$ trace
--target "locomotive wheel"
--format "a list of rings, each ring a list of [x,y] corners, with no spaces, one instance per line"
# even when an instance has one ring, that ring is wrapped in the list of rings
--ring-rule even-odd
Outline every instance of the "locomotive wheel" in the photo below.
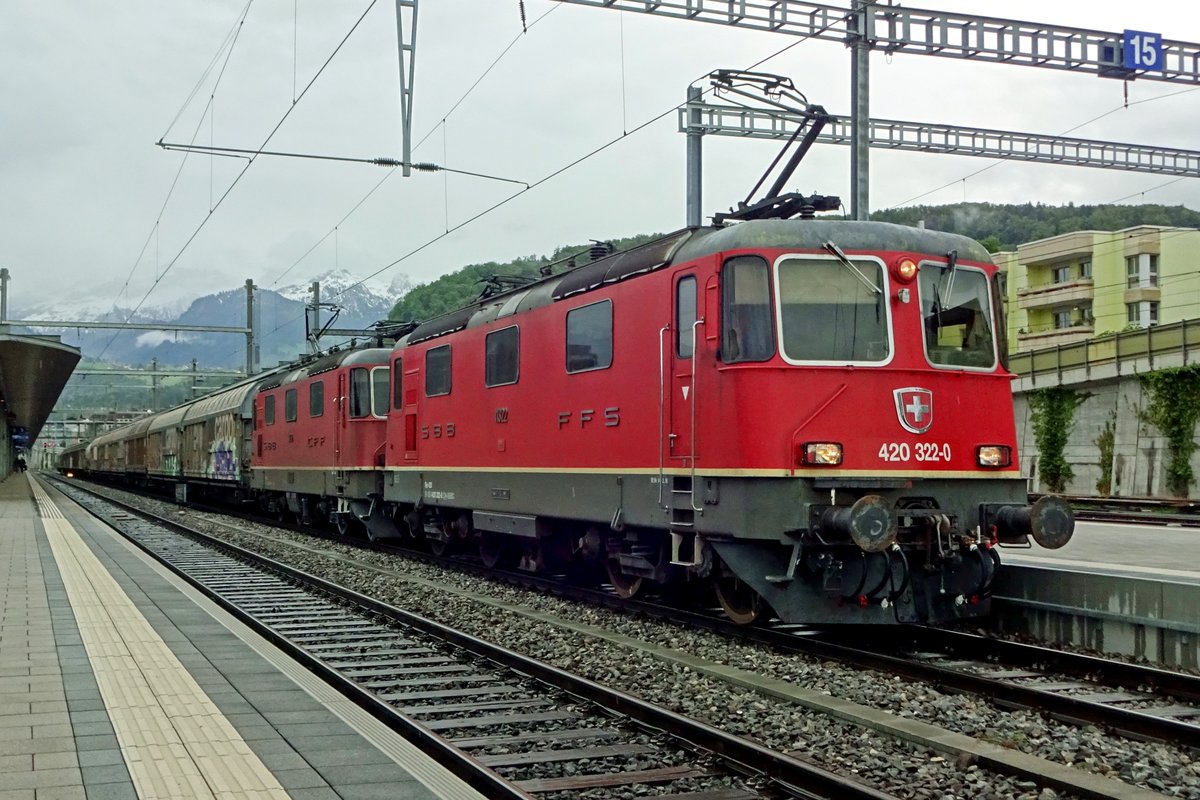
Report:
[[[359,521],[352,514],[344,513],[339,513],[334,515],[334,521],[336,529],[339,535],[343,537],[347,537],[357,534],[361,528]]]
[[[479,553],[481,561],[486,568],[493,569],[500,564],[507,551],[505,537],[501,534],[486,532],[479,532]]]
[[[638,595],[642,589],[644,582],[643,577],[626,575],[622,571],[619,561],[613,557],[605,560],[605,565],[609,581],[618,595],[622,599],[630,599]]]
[[[425,537],[431,552],[436,556],[441,557],[445,556],[450,549],[450,538],[445,532],[440,531],[427,531]]]
[[[723,574],[715,577],[712,582],[718,601],[727,617],[737,625],[751,625],[770,615],[770,605],[751,587],[732,574]]]

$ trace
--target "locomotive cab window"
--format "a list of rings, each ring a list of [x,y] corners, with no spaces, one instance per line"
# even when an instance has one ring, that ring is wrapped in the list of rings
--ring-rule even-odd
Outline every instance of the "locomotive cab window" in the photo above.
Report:
[[[697,306],[696,277],[689,276],[679,280],[676,291],[676,351],[679,358],[691,358],[694,350],[694,325],[697,319]]]
[[[266,425],[273,425],[275,422],[275,396],[273,395],[266,395],[264,399],[264,421]]]
[[[519,331],[516,325],[487,334],[485,345],[485,386],[490,387],[517,383],[519,366]]]
[[[388,412],[390,385],[390,371],[388,366],[382,366],[371,369],[372,415],[378,418],[385,418]]]
[[[997,360],[991,296],[987,276],[979,269],[926,262],[921,264],[918,274],[918,281],[925,348],[928,361],[934,366],[994,369]]]
[[[323,415],[324,393],[324,382],[321,380],[316,380],[310,384],[309,393],[309,409],[310,417],[319,417]]]
[[[777,296],[782,351],[786,359],[793,362],[850,363],[878,363],[887,361],[891,354],[888,306],[886,299],[883,266],[875,259],[854,258],[845,263],[839,259],[794,257],[781,259],[777,268]]]
[[[739,256],[726,261],[721,272],[721,359],[726,363],[769,360],[775,353],[772,318],[768,264],[761,258],[753,256]]]
[[[608,368],[612,362],[613,341],[612,304],[610,299],[569,310],[566,317],[566,369],[568,373],[574,373]]]
[[[452,362],[450,345],[444,345],[428,350],[425,355],[425,395],[429,397],[449,394],[451,390],[451,370]]]
[[[403,407],[403,374],[402,359],[394,359],[392,367],[393,397],[393,408],[400,409]]]
[[[350,370],[349,413],[350,418],[363,418],[369,415],[371,410],[371,381],[369,370],[363,367],[357,367]]]
[[[288,422],[293,422],[297,420],[298,416],[298,398],[297,389],[293,388],[285,390],[285,420]]]

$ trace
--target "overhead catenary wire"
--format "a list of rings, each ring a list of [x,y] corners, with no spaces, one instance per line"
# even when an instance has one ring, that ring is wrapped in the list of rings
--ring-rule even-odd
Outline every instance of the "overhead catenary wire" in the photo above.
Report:
[[[210,210],[196,227],[173,258],[154,281],[138,303],[128,314],[125,321],[128,322],[146,301],[187,250],[212,217],[215,212],[229,196],[257,158],[252,155],[247,160],[246,164],[212,206]],[[367,7],[358,18],[297,97],[295,103],[291,104],[257,149],[264,149],[291,114],[298,104],[317,81],[351,36],[358,28],[378,0],[372,0]]]
[[[484,209],[471,217],[437,235],[346,287],[331,299],[337,298],[423,251],[453,233],[492,213],[510,202],[531,191],[613,146],[628,137],[636,134],[677,111],[679,104],[673,105],[630,130],[606,142],[528,185],[524,188]],[[752,70],[787,52],[850,16],[848,11],[842,18],[832,20],[821,28],[796,40],[749,65],[744,69]],[[455,104],[450,112],[458,107],[515,43],[515,38]],[[268,336],[286,325],[303,319],[301,314],[281,323],[263,335]],[[555,9],[553,7],[536,20],[530,27],[543,19]],[[436,125],[414,148],[419,147],[436,129]],[[379,187],[389,174],[369,192],[368,196]],[[365,197],[355,206],[356,210],[365,201]],[[705,94],[712,92],[712,86],[704,90]],[[316,249],[315,244],[305,255]],[[321,239],[327,239],[331,232]]]
[[[324,154],[302,153],[243,148],[221,147],[209,145],[188,145],[176,143],[167,143],[161,141],[157,143],[163,150],[251,159],[261,156],[271,156],[368,164],[384,167],[397,167],[408,166],[414,170],[428,172],[446,172],[528,186],[528,182],[516,179],[476,172],[456,169],[428,162],[404,162],[392,157],[377,157],[369,158],[338,156]]]

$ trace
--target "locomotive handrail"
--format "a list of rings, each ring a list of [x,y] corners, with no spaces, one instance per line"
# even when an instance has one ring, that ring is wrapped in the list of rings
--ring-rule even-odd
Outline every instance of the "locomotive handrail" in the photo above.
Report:
[[[660,368],[659,405],[659,461],[658,492],[659,496],[658,503],[665,510],[669,510],[663,499],[663,486],[665,479],[665,456],[666,442],[664,433],[665,401],[665,384],[666,380],[665,369],[665,357],[664,336],[671,331],[671,326],[668,322],[659,332],[659,345],[660,355],[659,364]]]
[[[703,318],[697,318],[691,327],[692,342],[691,365],[691,445],[690,449],[691,479],[691,507],[694,512],[703,514],[703,507],[696,504],[696,462],[697,458],[696,443],[696,402],[698,375],[697,366],[697,328],[705,323]]]

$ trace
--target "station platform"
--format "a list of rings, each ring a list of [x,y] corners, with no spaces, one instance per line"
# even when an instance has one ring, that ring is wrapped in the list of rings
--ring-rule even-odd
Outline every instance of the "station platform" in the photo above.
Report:
[[[432,798],[474,799],[482,796],[402,739],[56,491],[25,472],[0,481],[0,800],[122,800],[126,798],[273,798],[426,800]]]
[[[1074,535],[1067,545],[1057,551],[1035,547],[1029,550],[1002,548],[999,554],[1005,564],[1044,567],[1053,569],[1086,571],[1130,578],[1200,584],[1200,529],[1174,526],[1078,521]]]

